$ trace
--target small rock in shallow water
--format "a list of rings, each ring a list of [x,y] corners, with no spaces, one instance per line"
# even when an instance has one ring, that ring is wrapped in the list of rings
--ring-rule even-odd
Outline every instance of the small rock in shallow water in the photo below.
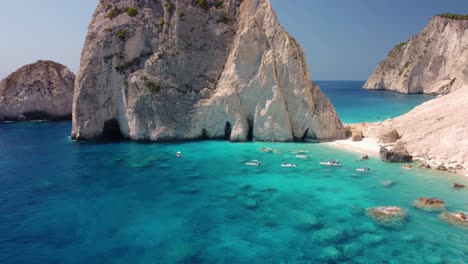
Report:
[[[416,207],[426,211],[432,212],[439,211],[439,212],[445,210],[446,205],[445,204],[440,198],[434,198],[420,197],[412,204]]]
[[[468,212],[444,212],[440,215],[441,219],[454,225],[468,226]]]
[[[382,206],[380,207],[373,207],[366,210],[367,214],[377,223],[387,227],[396,227],[400,226],[405,222],[407,215],[405,210],[400,207],[396,206]]]
[[[420,168],[424,168],[429,169],[432,167],[428,164],[426,163],[422,163],[417,167]]]
[[[385,187],[391,187],[394,183],[393,181],[389,180],[385,180],[380,183]]]
[[[460,189],[465,187],[465,185],[460,183],[453,183],[452,186],[452,188],[456,189]]]

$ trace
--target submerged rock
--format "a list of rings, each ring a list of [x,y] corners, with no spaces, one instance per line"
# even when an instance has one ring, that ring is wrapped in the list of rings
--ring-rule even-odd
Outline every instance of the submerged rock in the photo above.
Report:
[[[468,212],[443,212],[440,216],[443,220],[450,223],[454,225],[468,226]]]
[[[401,142],[399,142],[390,150],[389,150],[385,147],[381,147],[379,152],[381,160],[388,162],[412,162],[412,155],[410,155],[404,146]]]
[[[375,222],[384,226],[391,227],[396,227],[401,225],[405,222],[407,215],[406,211],[400,207],[396,206],[381,206],[379,207],[371,207],[366,210],[368,216],[370,216]]]
[[[310,231],[320,226],[320,224],[317,218],[312,214],[305,211],[297,210],[291,209],[293,210],[288,211],[289,216],[294,220],[294,227],[302,231]]]
[[[328,246],[328,247],[323,248],[319,256],[319,259],[327,263],[331,263],[337,261],[341,258],[342,258],[342,254],[337,248],[332,246]]]
[[[138,140],[150,140],[154,141],[220,138],[236,141],[283,141],[342,138],[344,134],[341,122],[329,100],[311,80],[304,54],[300,46],[280,25],[268,0],[224,0],[221,6],[205,0],[203,5],[194,1],[173,0],[163,5],[160,1],[115,0],[111,1],[100,1],[89,25],[89,30],[83,50],[74,98],[72,138],[79,140],[113,136]],[[136,11],[128,14],[129,7]]]
[[[258,205],[257,200],[252,198],[251,198],[246,197],[242,198],[242,203],[244,207],[250,210],[256,209],[257,205]]]
[[[370,246],[374,246],[383,242],[384,240],[383,236],[376,234],[371,234],[365,233],[359,237],[359,240],[360,242],[368,247]]]
[[[441,211],[445,210],[446,206],[446,204],[439,198],[434,198],[420,197],[412,204],[416,207],[422,209],[426,211],[434,212],[435,211]]]
[[[75,75],[64,65],[51,61],[41,61],[23,66],[8,76],[0,82],[0,121],[7,120],[17,121],[36,120],[54,120],[71,119],[72,109],[72,103]]]
[[[460,189],[465,187],[465,185],[460,183],[453,183],[452,186],[452,188],[456,189]]]
[[[468,64],[468,36],[468,19],[454,19],[450,16],[439,15],[433,17],[423,31],[406,42],[396,45],[384,60],[380,63],[364,85],[365,89],[383,89],[392,90],[402,93],[446,94],[465,86],[468,82],[468,71],[465,69]]]
[[[394,182],[390,180],[385,180],[380,183],[385,187],[390,187],[395,184],[394,183]]]
[[[362,244],[356,242],[352,242],[343,246],[343,253],[345,257],[353,259],[352,258],[354,257],[352,256],[361,255],[365,248],[364,247]]]
[[[345,238],[345,235],[343,231],[337,229],[331,228],[325,228],[317,231],[313,233],[312,238],[313,236],[313,240],[319,243],[324,244],[337,243],[341,241]]]

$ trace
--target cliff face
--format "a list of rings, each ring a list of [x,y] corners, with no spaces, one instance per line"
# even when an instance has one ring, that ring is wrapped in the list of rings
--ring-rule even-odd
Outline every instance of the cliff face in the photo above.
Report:
[[[303,51],[297,43],[279,24],[268,0],[181,1],[165,1],[101,0],[93,16],[82,55],[80,71],[75,84],[72,138],[84,139],[114,136],[121,136],[137,140],[179,140],[203,138],[225,138],[234,141],[256,140],[273,141],[290,141],[296,139],[329,139],[343,136],[342,125],[328,98],[311,82]]]
[[[421,33],[404,43],[397,45],[377,67],[365,84],[363,88],[370,89],[383,89],[392,90],[401,93],[445,94],[458,89],[464,85],[468,84],[468,19],[453,19],[440,16],[435,16]]]
[[[395,129],[401,137],[400,141],[402,141],[409,152],[418,159],[422,160],[436,167],[441,165],[454,170],[467,171],[468,167],[468,101],[466,95],[468,92],[468,85],[461,88],[447,95],[442,96],[424,103],[406,114],[393,119],[390,119],[382,123],[369,124],[364,129],[361,124],[354,125],[363,130],[364,136],[372,138],[379,138],[383,134],[390,130]]]
[[[0,82],[0,121],[5,120],[19,120],[58,119],[71,119],[73,91],[75,76],[67,67],[58,63],[50,61],[39,61],[35,63],[26,65],[11,74]]]

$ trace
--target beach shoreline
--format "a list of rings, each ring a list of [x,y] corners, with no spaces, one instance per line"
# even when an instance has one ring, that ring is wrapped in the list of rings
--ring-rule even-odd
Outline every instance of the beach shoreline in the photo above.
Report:
[[[370,138],[365,138],[361,141],[353,141],[349,139],[342,140],[338,140],[322,143],[333,148],[349,152],[357,153],[363,155],[367,155],[375,157],[379,157],[379,153],[380,145],[376,139]]]

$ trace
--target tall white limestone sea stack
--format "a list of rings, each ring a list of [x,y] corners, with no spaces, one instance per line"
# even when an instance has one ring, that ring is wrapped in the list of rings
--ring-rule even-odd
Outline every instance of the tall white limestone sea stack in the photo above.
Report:
[[[181,0],[167,1],[101,0],[93,16],[82,55],[80,69],[75,84],[72,137],[77,140],[118,136],[137,140],[184,140],[204,138],[224,138],[234,141],[258,140],[263,141],[287,141],[307,139],[331,139],[343,137],[342,125],[330,101],[311,80],[302,49],[294,39],[281,27],[268,0],[185,1]]]
[[[64,65],[51,61],[40,60],[34,63],[23,66],[8,76],[0,82],[0,121],[49,120],[54,120],[71,119],[72,111],[72,103],[75,75]]]
[[[404,43],[397,45],[377,67],[365,84],[364,88],[373,90],[380,89],[392,90],[401,93],[411,93],[444,94],[454,91],[468,84],[468,16],[445,14],[433,17],[429,23],[422,32]]]

